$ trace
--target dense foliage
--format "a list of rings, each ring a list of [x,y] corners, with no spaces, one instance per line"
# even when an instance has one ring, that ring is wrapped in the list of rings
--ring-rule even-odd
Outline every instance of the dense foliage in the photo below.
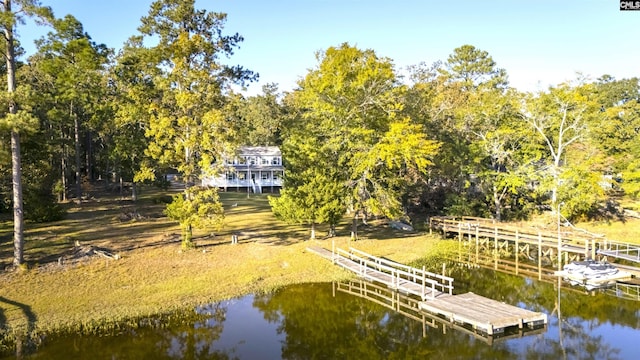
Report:
[[[238,34],[224,35],[225,14],[195,9],[195,1],[157,0],[142,19],[139,29],[118,52],[94,41],[71,14],[54,21],[48,9],[38,7],[37,1],[16,1],[28,14],[49,20],[51,31],[36,42],[38,51],[14,66],[0,68],[7,75],[14,70],[16,86],[6,88],[1,99],[4,109],[0,123],[0,212],[9,213],[16,201],[13,188],[16,156],[21,154],[25,218],[40,221],[54,220],[62,214],[57,202],[86,197],[89,184],[111,189],[111,184],[130,184],[135,198],[136,183],[161,178],[170,170],[177,171],[188,184],[197,184],[200,175],[217,171],[212,164],[241,145],[281,145],[287,168],[282,196],[271,199],[274,213],[283,220],[299,223],[333,225],[347,213],[353,218],[355,237],[358,223],[377,216],[406,221],[431,214],[478,215],[502,219],[525,218],[535,212],[561,208],[562,215],[572,219],[613,215],[622,196],[634,198],[640,194],[640,85],[637,78],[617,80],[606,74],[594,81],[582,78],[535,93],[523,93],[509,86],[508,75],[487,52],[467,44],[454,49],[445,61],[409,67],[407,76],[401,78],[391,59],[378,57],[374,50],[343,44],[317,52],[317,65],[302,76],[296,89],[282,94],[275,83],[264,86],[262,94],[247,96],[232,90],[258,78],[256,74],[240,66],[225,65],[219,58],[230,57],[243,38]],[[199,204],[186,204],[197,191],[187,189],[173,208],[197,209]],[[15,27],[16,10],[3,7],[7,29]],[[204,217],[221,217],[219,206]],[[192,214],[174,217],[180,222],[200,212]],[[21,60],[18,42],[14,54]],[[12,144],[22,139],[19,151]]]

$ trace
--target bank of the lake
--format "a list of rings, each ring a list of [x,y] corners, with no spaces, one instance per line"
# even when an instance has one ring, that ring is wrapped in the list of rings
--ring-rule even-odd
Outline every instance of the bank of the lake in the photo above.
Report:
[[[230,244],[227,234],[212,236],[198,235],[198,249],[182,252],[177,236],[165,236],[150,242],[138,241],[145,245],[118,251],[120,258],[116,260],[95,256],[72,263],[31,264],[29,269],[0,272],[0,318],[5,344],[17,336],[28,334],[33,337],[52,332],[100,332],[142,318],[155,316],[253,293],[267,292],[290,284],[333,281],[351,276],[328,261],[306,250],[308,246],[315,245],[331,248],[332,244],[345,248],[354,245],[365,251],[404,262],[408,262],[440,252],[447,243],[427,234],[400,234],[396,237],[383,227],[379,228],[381,237],[376,238],[377,229],[369,229],[369,234],[354,244],[345,236],[315,240],[305,240],[305,232],[276,223],[280,228],[279,237],[268,231],[238,231],[241,235],[239,244]],[[238,214],[236,220],[231,210],[227,220],[230,227],[241,225],[245,228],[247,219],[264,212],[264,208],[254,209],[254,215]],[[102,238],[109,238],[110,229],[97,227],[96,232],[102,231]],[[262,220],[261,227],[274,231],[274,224]],[[245,205],[267,200],[262,197],[245,201]],[[38,249],[32,247],[28,250],[32,253]]]
[[[307,227],[285,224],[274,218],[270,211],[266,195],[251,195],[236,193],[221,193],[226,212],[225,229],[214,234],[204,230],[194,235],[198,248],[185,252],[180,250],[179,228],[161,214],[168,194],[147,189],[136,203],[115,197],[96,197],[78,204],[70,204],[69,214],[65,220],[48,224],[29,224],[26,231],[25,257],[29,265],[25,269],[0,271],[0,338],[5,345],[26,334],[33,337],[52,332],[79,332],[92,333],[116,329],[122,324],[135,325],[139,319],[173,313],[201,305],[251,294],[265,293],[291,284],[325,282],[342,279],[352,276],[306,249],[313,245],[331,248],[333,242],[343,248],[354,246],[363,251],[404,263],[441,256],[457,244],[426,233],[407,233],[391,229],[382,223],[361,228],[360,239],[354,243],[349,240],[350,225],[347,218],[338,228],[338,238],[324,238],[327,229],[318,227],[319,240],[307,240],[309,232]],[[0,264],[3,268],[12,262],[11,221],[0,221]],[[120,256],[117,260],[96,256],[76,258],[78,251],[88,247],[104,249]],[[239,244],[231,244],[229,240],[234,233],[239,239]]]

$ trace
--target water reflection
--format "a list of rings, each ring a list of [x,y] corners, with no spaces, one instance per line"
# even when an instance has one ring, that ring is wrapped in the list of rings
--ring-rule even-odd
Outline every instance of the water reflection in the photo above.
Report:
[[[282,359],[422,359],[426,358],[447,359],[629,359],[639,358],[640,318],[638,302],[610,296],[603,292],[588,294],[563,287],[559,282],[550,283],[450,262],[446,268],[456,280],[456,291],[460,293],[469,291],[530,310],[546,312],[549,316],[548,330],[489,339],[473,331],[442,320],[413,312],[413,304],[394,295],[390,303],[379,299],[373,301],[350,291],[339,290],[337,283],[306,284],[287,287],[273,293],[256,295],[210,305],[176,316],[154,319],[144,326],[124,328],[107,335],[48,337],[39,351],[25,358],[40,359]],[[356,291],[363,286],[353,281],[351,289]],[[373,289],[371,293],[389,291],[385,288]]]
[[[498,341],[521,337],[525,335],[531,335],[543,333],[546,329],[546,325],[538,326],[532,328],[526,327],[521,329],[517,328],[510,328],[503,332],[491,335],[479,329],[474,329],[472,326],[458,323],[418,309],[420,300],[391,289],[385,286],[358,279],[349,281],[339,282],[334,282],[333,286],[334,292],[339,291],[359,297],[386,307],[407,318],[418,322],[422,325],[423,333],[423,337],[427,337],[427,326],[436,329],[441,329],[442,333],[446,335],[448,331],[454,330],[462,332],[467,334],[490,345],[497,340]]]
[[[206,306],[194,311],[168,315],[162,318],[142,320],[136,325],[124,325],[108,334],[92,335],[74,335],[50,336],[44,339],[42,347],[36,352],[28,356],[24,356],[25,359],[231,359],[230,355],[213,345],[223,331],[224,326],[226,307],[220,303]]]
[[[549,314],[550,330],[541,340],[541,344],[537,356],[544,358],[551,358],[635,359],[640,357],[640,350],[633,339],[640,335],[640,312],[638,304],[638,285],[630,284],[618,284],[610,288],[588,291],[584,288],[571,286],[559,278],[550,275],[552,270],[536,267],[535,262],[528,262],[522,259],[518,262],[508,258],[501,258],[482,253],[469,256],[474,250],[470,248],[469,253],[458,256],[457,260],[448,262],[458,289],[470,289],[486,296],[500,296],[503,301],[539,311],[545,311]],[[494,285],[486,286],[477,282],[493,279]],[[512,286],[514,290],[509,292],[506,286]],[[479,273],[484,275],[477,276],[473,273]],[[532,277],[541,279],[536,281]]]

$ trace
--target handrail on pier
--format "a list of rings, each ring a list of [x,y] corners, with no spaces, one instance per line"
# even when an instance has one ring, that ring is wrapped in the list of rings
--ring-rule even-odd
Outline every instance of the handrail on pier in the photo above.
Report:
[[[364,278],[380,282],[380,278],[367,272],[374,269],[377,273],[389,275],[390,279],[389,285],[394,288],[406,290],[421,296],[424,300],[428,297],[433,299],[439,293],[447,293],[451,295],[453,292],[453,278],[429,272],[424,269],[418,269],[389,260],[373,256],[353,248],[346,251],[338,248],[333,251],[333,262],[338,264],[338,260],[342,258],[358,264],[358,275]],[[411,283],[419,285],[422,293],[418,294],[406,287],[406,283]],[[429,296],[426,289],[431,289]]]

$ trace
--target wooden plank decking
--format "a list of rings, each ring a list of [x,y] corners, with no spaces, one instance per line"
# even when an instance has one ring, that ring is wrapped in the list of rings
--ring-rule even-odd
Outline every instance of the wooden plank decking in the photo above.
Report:
[[[339,249],[332,251],[317,247],[310,247],[308,250],[333,261],[333,263],[357,274],[363,279],[384,284],[388,287],[397,291],[418,296],[422,300],[419,304],[420,310],[443,317],[451,322],[464,324],[491,335],[504,332],[506,328],[517,326],[521,330],[525,325],[531,328],[547,324],[547,314],[534,312],[490,299],[471,293],[453,295],[453,279],[445,276],[428,272],[367,254],[352,248],[349,252]]]
[[[525,325],[531,328],[547,324],[547,315],[543,313],[534,312],[477,295],[473,293],[466,293],[464,294],[441,297],[434,300],[420,302],[420,309],[435,314],[442,316],[452,322],[457,322],[471,325],[474,329],[478,329],[483,331],[490,335],[504,332],[506,328],[513,327],[517,327],[521,330]]]
[[[334,282],[334,292],[338,291],[362,298],[393,310],[398,313],[410,319],[420,322],[423,326],[423,337],[427,337],[427,327],[435,329],[442,329],[442,332],[446,334],[449,328],[457,331],[462,332],[484,342],[491,345],[497,340],[501,341],[540,333],[545,331],[547,327],[530,327],[520,328],[516,331],[502,332],[494,332],[494,334],[489,334],[481,328],[474,328],[466,324],[443,317],[420,309],[420,301],[411,297],[401,294],[386,287],[370,282],[359,279],[341,282]]]

